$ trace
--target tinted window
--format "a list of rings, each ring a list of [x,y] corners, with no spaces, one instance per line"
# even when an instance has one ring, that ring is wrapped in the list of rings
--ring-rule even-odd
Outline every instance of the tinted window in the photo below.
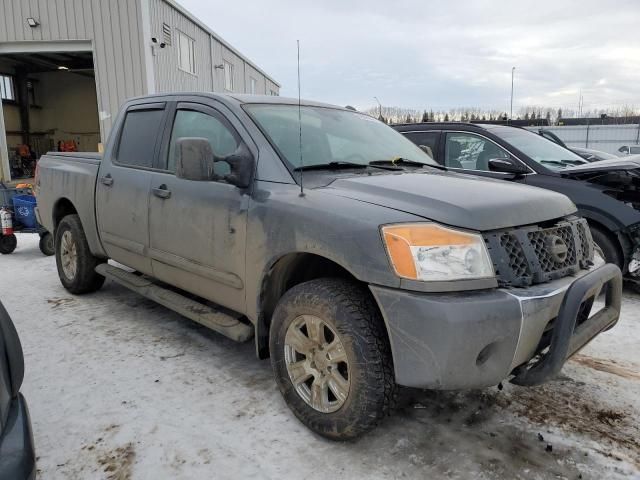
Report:
[[[187,110],[178,110],[175,119],[169,147],[168,166],[168,170],[174,172],[176,163],[175,154],[175,145],[177,140],[184,137],[188,137],[207,138],[216,157],[225,157],[235,152],[239,145],[239,139],[235,133],[223,122],[221,118],[200,112]],[[230,166],[225,162],[216,161],[214,164],[214,173],[218,175],[226,175],[230,173]]]
[[[554,170],[558,170],[587,163],[583,158],[569,150],[532,132],[518,128],[501,126],[492,128],[492,133],[525,154],[530,158],[543,166]]]
[[[629,150],[631,154],[639,154],[640,152],[640,147],[629,147],[631,148]]]
[[[409,133],[406,133],[405,136],[422,149],[426,153],[434,159],[437,148],[437,144],[439,136],[439,132],[413,132]]]
[[[117,162],[124,165],[144,167],[152,167],[156,142],[159,132],[164,110],[136,110],[127,113],[122,130],[117,157]]]
[[[445,152],[445,165],[454,168],[461,168],[473,170],[489,171],[488,163],[490,159],[505,158],[509,158],[509,153],[494,143],[487,139],[476,135],[465,133],[448,133],[447,136]]]

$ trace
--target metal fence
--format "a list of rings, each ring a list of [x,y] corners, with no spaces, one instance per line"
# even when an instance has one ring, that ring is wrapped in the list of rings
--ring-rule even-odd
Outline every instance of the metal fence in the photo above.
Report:
[[[640,142],[640,124],[627,124],[625,125],[592,125],[570,126],[536,127],[527,127],[527,129],[538,132],[541,128],[552,132],[564,141],[568,146],[589,148],[615,154],[619,154],[618,148],[627,145],[638,145]]]

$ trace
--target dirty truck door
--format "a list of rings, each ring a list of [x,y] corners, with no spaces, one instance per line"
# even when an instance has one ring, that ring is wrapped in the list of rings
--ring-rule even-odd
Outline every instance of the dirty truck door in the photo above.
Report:
[[[127,110],[119,135],[103,159],[98,176],[96,191],[96,204],[98,224],[103,244],[109,257],[139,271],[151,274],[151,262],[147,255],[148,243],[148,201],[151,176],[165,112],[165,103],[135,105]]]
[[[150,222],[150,253],[155,277],[190,292],[237,311],[243,312],[245,307],[244,287],[245,265],[245,237],[247,216],[248,196],[243,190],[222,180],[212,181],[195,181],[175,177],[175,146],[177,139],[185,137],[207,138],[216,157],[223,157],[235,151],[242,140],[236,129],[220,111],[204,105],[192,103],[178,103],[173,114],[173,124],[169,123],[165,132],[165,143],[161,155],[165,172],[155,172],[152,177],[149,214]],[[215,161],[214,172],[221,177],[230,172],[229,164]]]

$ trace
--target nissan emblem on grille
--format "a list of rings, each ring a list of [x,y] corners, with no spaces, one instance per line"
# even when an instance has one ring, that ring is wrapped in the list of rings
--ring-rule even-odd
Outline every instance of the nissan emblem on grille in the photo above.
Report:
[[[556,235],[548,235],[545,240],[549,253],[553,260],[557,263],[562,263],[566,260],[568,253],[568,248],[566,244],[563,239]]]

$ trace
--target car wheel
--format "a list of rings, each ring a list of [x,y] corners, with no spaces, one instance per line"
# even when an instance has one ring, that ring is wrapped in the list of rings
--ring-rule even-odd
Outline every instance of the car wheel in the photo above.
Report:
[[[106,278],[95,272],[95,266],[106,261],[93,255],[90,250],[78,214],[65,216],[56,229],[55,245],[56,263],[60,281],[69,292],[76,294],[88,293],[100,289]]]
[[[51,256],[55,254],[54,241],[53,235],[49,232],[45,232],[40,238],[39,244],[39,248],[42,253],[47,256]]]
[[[284,294],[274,311],[270,333],[270,355],[276,381],[287,404],[299,420],[316,433],[334,440],[353,439],[374,428],[389,411],[395,398],[396,388],[389,342],[383,321],[371,295],[366,288],[343,279],[317,279],[297,285]]]
[[[595,252],[601,256],[605,261],[607,263],[614,263],[622,270],[624,265],[624,260],[619,250],[617,245],[606,232],[596,227],[591,226],[590,228],[594,243]]]
[[[10,254],[16,249],[17,245],[17,239],[14,233],[10,235],[0,235],[0,254]]]

